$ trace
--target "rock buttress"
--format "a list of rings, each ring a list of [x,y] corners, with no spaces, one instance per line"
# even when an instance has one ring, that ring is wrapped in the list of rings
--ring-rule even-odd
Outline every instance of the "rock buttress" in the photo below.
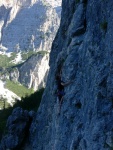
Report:
[[[113,10],[112,8],[113,4],[113,0],[106,1],[98,0],[98,2],[95,0],[63,0],[62,7],[62,15],[60,27],[56,37],[53,43],[50,58],[50,70],[47,84],[40,107],[37,114],[36,120],[32,124],[32,126],[30,130],[31,134],[30,140],[31,140],[33,150],[101,150],[108,150],[113,148],[113,41],[112,43],[113,35]],[[55,75],[62,71],[61,78],[65,83],[68,80],[72,80],[72,83],[65,87],[65,96],[64,94],[60,115],[58,115],[59,106],[56,93],[57,87],[56,82]]]

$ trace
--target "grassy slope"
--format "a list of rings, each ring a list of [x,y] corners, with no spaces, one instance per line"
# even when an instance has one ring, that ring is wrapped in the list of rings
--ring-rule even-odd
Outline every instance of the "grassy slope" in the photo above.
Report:
[[[25,86],[21,85],[18,83],[13,82],[9,80],[7,80],[6,83],[5,87],[9,90],[11,91],[20,97],[26,97],[24,96],[29,95],[33,93],[33,89],[27,89]]]
[[[16,57],[16,53],[14,53],[10,56],[12,57],[8,57],[7,55],[0,55],[0,67],[9,67],[14,65],[15,64],[10,62]]]

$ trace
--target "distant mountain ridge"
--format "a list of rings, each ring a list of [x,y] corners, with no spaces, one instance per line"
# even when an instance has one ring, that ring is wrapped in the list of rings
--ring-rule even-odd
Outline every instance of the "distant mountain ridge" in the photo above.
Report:
[[[8,52],[12,52],[17,51],[15,52],[32,50],[34,51],[45,50],[50,51],[51,47],[51,44],[54,38],[56,31],[57,31],[60,19],[55,8],[59,7],[61,4],[61,0],[57,1],[51,0],[48,1],[44,0],[22,0],[10,1],[12,0],[6,1],[0,1],[0,32],[0,49],[3,50],[7,50]]]

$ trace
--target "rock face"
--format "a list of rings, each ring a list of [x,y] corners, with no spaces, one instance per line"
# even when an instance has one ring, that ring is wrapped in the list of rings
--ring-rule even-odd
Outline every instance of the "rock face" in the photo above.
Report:
[[[4,138],[3,137],[2,143],[0,149],[1,150],[12,149],[16,149],[14,150],[19,149],[17,150],[21,149],[21,147],[23,143],[26,139],[29,134],[28,133],[31,122],[35,116],[35,113],[32,111],[28,112],[27,110],[22,110],[22,109],[18,107],[14,109],[11,116],[10,115],[7,121],[7,128],[8,132]]]
[[[50,68],[47,85],[42,99],[40,107],[37,113],[36,119],[32,122],[30,130],[30,140],[31,150],[99,150],[108,150],[113,149],[113,55],[113,41],[112,43],[113,35],[113,24],[112,20],[113,16],[113,10],[112,8],[113,4],[112,0],[107,1],[97,0],[63,0],[61,25],[58,32],[53,44],[51,53],[50,58]],[[69,85],[64,88],[65,93],[61,107],[60,114],[59,113],[59,103],[57,100],[56,89],[57,91],[56,74],[61,73],[61,78],[65,83],[68,80],[72,81]],[[23,148],[26,150],[28,148]]]
[[[27,61],[20,67],[18,68],[19,72],[19,79],[18,79],[20,83],[24,84],[25,86],[29,88],[33,88],[34,90],[41,89],[43,87],[45,87],[45,84],[47,80],[48,70],[49,72],[49,66],[48,64],[49,60],[49,56],[48,54],[43,56],[44,55],[39,54],[41,55],[36,56],[38,55],[32,57]]]
[[[7,50],[10,52],[26,51],[30,50],[37,51],[43,50],[50,51],[52,40],[53,42],[54,37],[59,25],[60,20],[58,14],[59,16],[60,9],[58,12],[56,11],[58,6],[60,7],[61,3],[60,4],[61,0],[55,3],[54,0],[49,1],[39,0],[19,0],[11,1],[2,0],[4,1],[0,1],[0,38],[1,50]]]
[[[55,150],[108,150],[113,148],[113,141],[112,143],[113,135],[113,72],[113,41],[112,43],[113,35],[113,28],[112,24],[113,12],[112,8],[113,4],[112,0],[107,1],[85,0],[76,1],[74,0],[63,0],[63,6],[61,24],[57,35],[54,41],[52,48],[50,60],[50,70],[48,78],[47,86],[39,109],[37,115],[36,120],[32,124],[32,126],[30,130],[31,134],[30,140],[32,146],[32,150],[48,150],[46,149]],[[65,83],[68,80],[72,80],[72,83],[65,87],[65,94],[63,98],[63,102],[61,108],[60,115],[58,115],[59,105],[57,101],[57,97],[55,94],[57,87],[55,80],[55,75],[61,71],[62,71],[61,78]]]

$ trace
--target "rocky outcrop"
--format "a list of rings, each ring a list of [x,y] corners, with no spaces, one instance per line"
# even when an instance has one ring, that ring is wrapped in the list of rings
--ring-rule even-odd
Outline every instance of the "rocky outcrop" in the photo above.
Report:
[[[6,134],[2,140],[1,147],[0,145],[0,150],[12,149],[14,150],[21,149],[22,145],[23,146],[29,135],[29,128],[33,119],[35,118],[35,112],[31,111],[29,112],[26,110],[21,109],[23,108],[18,107],[14,109],[12,113],[9,117],[7,121],[7,129],[8,133]]]
[[[28,51],[30,50],[37,51],[43,50],[50,51],[51,47],[51,44],[53,40],[59,25],[60,20],[59,15],[60,9],[57,13],[56,8],[61,5],[61,0],[55,3],[54,0],[45,1],[43,0],[21,0],[11,1],[2,0],[4,1],[0,1],[0,32],[0,38],[1,50],[8,50],[9,52]]]

